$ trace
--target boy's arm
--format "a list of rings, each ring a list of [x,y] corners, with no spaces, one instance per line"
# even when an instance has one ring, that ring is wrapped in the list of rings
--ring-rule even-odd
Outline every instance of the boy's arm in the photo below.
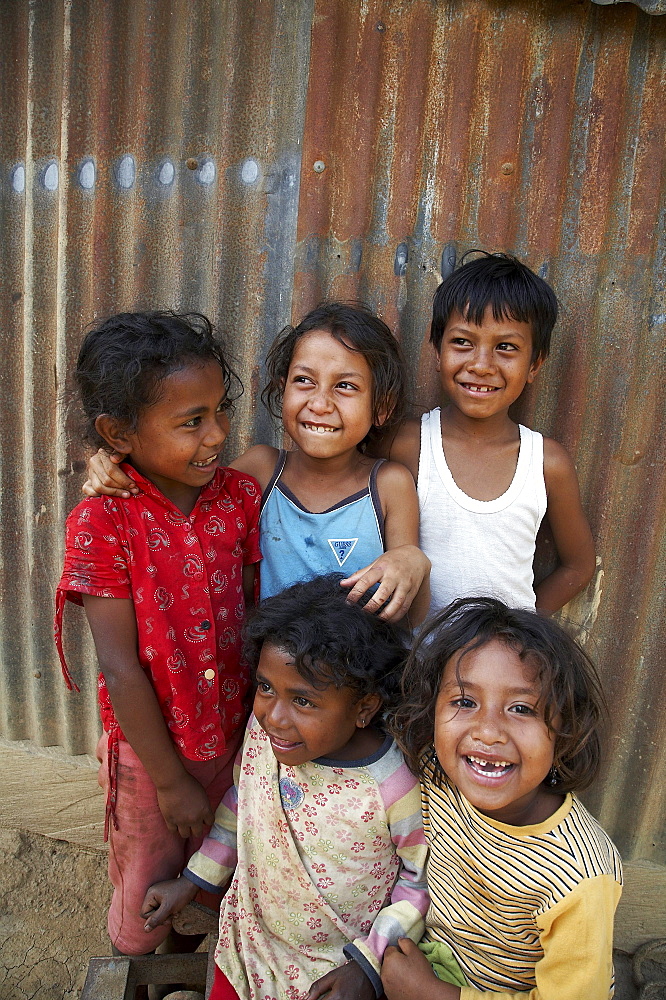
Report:
[[[417,481],[420,450],[420,420],[409,419],[403,422],[397,430],[393,429],[386,432],[380,432],[373,433],[368,449],[368,454],[378,458],[384,458],[404,465],[410,472],[415,482]]]
[[[582,507],[575,468],[571,459],[564,448],[552,439],[544,439],[544,475],[548,500],[547,515],[557,552],[559,566],[535,588],[537,609],[549,614],[561,608],[586,586],[594,574],[595,566],[595,552],[591,531]]]
[[[430,600],[429,578],[430,561],[418,547],[419,519],[418,500],[414,483],[407,469],[394,461],[380,466],[377,478],[377,486],[384,511],[384,532],[385,552],[370,564],[342,582],[344,586],[354,585],[348,597],[354,602],[374,584],[379,583],[379,587],[365,606],[368,611],[375,612],[388,600],[389,604],[381,612],[381,618],[398,620],[408,613],[411,625],[422,621],[427,613]]]
[[[94,641],[100,666],[117,720],[126,738],[155,784],[159,806],[168,828],[185,838],[202,835],[204,826],[213,822],[213,812],[204,789],[184,768],[171,739],[153,688],[137,657],[137,630],[133,602],[129,599],[99,597],[83,594],[82,598]]]

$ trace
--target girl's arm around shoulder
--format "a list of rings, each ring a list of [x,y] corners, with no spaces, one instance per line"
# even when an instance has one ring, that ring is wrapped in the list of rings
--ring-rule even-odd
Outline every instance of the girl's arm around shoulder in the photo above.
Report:
[[[355,601],[373,585],[379,582],[379,587],[366,606],[367,611],[375,612],[389,601],[381,613],[382,618],[399,620],[409,612],[410,625],[420,623],[427,613],[430,599],[429,581],[430,561],[418,547],[419,535],[419,506],[414,481],[406,468],[397,462],[385,462],[378,470],[377,487],[384,516],[384,534],[385,552],[368,567],[360,570],[344,581],[343,585],[354,584],[348,599]]]
[[[588,522],[582,507],[576,471],[571,458],[563,447],[552,439],[544,439],[544,473],[547,495],[547,516],[553,536],[559,563],[555,570],[535,588],[537,609],[549,613],[558,610],[584,588],[593,576],[595,568],[595,555],[594,544]]]
[[[251,475],[259,482],[262,492],[266,489],[271,480],[279,452],[276,448],[265,445],[257,445],[250,448],[230,464],[231,469]]]

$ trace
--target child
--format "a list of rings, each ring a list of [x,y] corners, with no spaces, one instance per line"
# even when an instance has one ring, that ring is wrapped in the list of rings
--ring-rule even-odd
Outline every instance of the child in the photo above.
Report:
[[[486,254],[465,262],[438,287],[434,297],[430,340],[435,350],[437,369],[449,403],[401,426],[392,443],[387,436],[381,452],[407,466],[417,482],[420,508],[420,546],[431,561],[431,613],[436,612],[458,597],[482,594],[498,597],[513,607],[538,608],[548,614],[562,607],[591,580],[596,563],[591,533],[581,505],[575,469],[563,446],[511,420],[509,409],[536,376],[548,354],[551,332],[557,317],[557,299],[548,285],[521,262],[505,254]],[[533,563],[537,532],[546,509],[559,564],[537,587],[533,588]]]
[[[598,727],[603,703],[594,667],[574,640],[556,622],[525,610],[510,610],[493,598],[460,599],[431,621],[409,658],[403,682],[404,699],[391,725],[412,769],[422,768],[424,823],[429,844],[428,883],[431,900],[422,952],[408,940],[386,954],[382,979],[389,1000],[608,1000],[613,984],[612,957],[613,916],[621,891],[621,862],[613,843],[572,792],[591,783],[599,765]]]
[[[267,360],[269,381],[262,395],[274,415],[279,415],[294,446],[288,453],[266,445],[255,446],[231,464],[233,468],[257,478],[263,493],[261,521],[261,599],[295,582],[344,567],[354,600],[378,583],[366,607],[386,618],[402,617],[416,598],[411,614],[412,621],[421,621],[429,605],[427,578],[429,564],[418,548],[418,499],[409,472],[394,462],[376,461],[363,452],[371,431],[397,425],[405,412],[404,363],[397,343],[386,325],[365,308],[329,302],[310,312],[298,326],[285,328],[273,344]],[[91,460],[92,489],[114,494],[131,489],[131,480],[119,474],[108,454],[101,452]]]
[[[215,983],[210,1000],[278,1000],[372,998],[381,994],[379,971],[385,946],[406,935],[419,941],[428,904],[423,876],[426,857],[418,779],[410,773],[393,740],[382,731],[381,710],[394,704],[405,654],[397,627],[348,603],[337,574],[296,585],[262,603],[247,624],[246,654],[256,669],[257,692],[235,781],[217,812],[214,828],[179,880],[151,887],[144,903],[147,931],[184,907],[200,886],[210,890],[234,879],[222,903]]]
[[[89,499],[76,506],[67,519],[65,567],[57,590],[56,639],[65,677],[69,678],[62,647],[61,626],[65,600],[84,605],[100,662],[99,697],[104,732],[99,745],[100,783],[106,788],[110,878],[115,888],[107,922],[115,951],[137,956],[155,948],[167,934],[161,927],[146,935],[139,913],[147,888],[153,881],[175,875],[198,844],[232,778],[233,762],[247,716],[249,676],[240,658],[240,635],[246,600],[252,595],[254,567],[260,556],[258,543],[259,487],[249,475],[218,467],[219,454],[229,430],[228,412],[238,381],[227,364],[209,321],[204,316],[156,312],[117,314],[88,333],[81,347],[76,374],[91,438],[123,453],[136,485],[134,497]]]

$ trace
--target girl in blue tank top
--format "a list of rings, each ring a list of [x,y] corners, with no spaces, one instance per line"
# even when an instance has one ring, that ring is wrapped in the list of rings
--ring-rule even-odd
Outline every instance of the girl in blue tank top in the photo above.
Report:
[[[390,461],[378,461],[365,455],[365,445],[373,432],[399,426],[405,411],[404,364],[400,348],[388,327],[366,307],[326,302],[309,313],[297,327],[286,326],[273,344],[267,358],[268,382],[261,395],[270,412],[280,420],[293,445],[289,451],[258,444],[229,465],[256,478],[262,488],[260,594],[263,599],[297,582],[334,571],[345,572],[350,601],[364,600],[370,590],[366,609],[396,620],[408,612],[411,625],[422,621],[429,605],[429,562],[418,547],[418,501],[413,478],[404,466]],[[135,487],[114,464],[123,458],[99,453],[90,462],[92,482],[83,491],[119,494]]]
[[[403,465],[369,458],[363,448],[373,430],[399,424],[404,412],[404,364],[399,346],[388,327],[367,309],[334,303],[317,306],[297,327],[286,327],[274,342],[267,358],[268,382],[261,396],[272,414],[279,417],[294,446],[287,452],[263,445],[254,446],[232,465],[256,477],[262,488],[260,598],[271,596],[293,583],[334,571],[344,572],[352,601],[376,586],[366,606],[374,612],[388,601],[381,615],[400,618],[411,602],[411,621],[421,621],[428,607],[427,563],[418,549],[418,503],[413,480]]]

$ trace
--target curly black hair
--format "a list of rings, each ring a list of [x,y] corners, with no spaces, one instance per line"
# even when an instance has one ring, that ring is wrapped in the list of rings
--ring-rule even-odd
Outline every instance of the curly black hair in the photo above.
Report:
[[[456,600],[426,624],[410,654],[403,674],[401,703],[389,721],[389,727],[413,771],[417,773],[424,760],[432,757],[436,780],[442,781],[443,773],[433,749],[436,704],[444,669],[451,658],[456,657],[456,672],[464,655],[494,640],[504,643],[517,652],[521,659],[534,666],[540,684],[545,723],[554,736],[554,759],[558,776],[556,785],[544,784],[545,789],[557,794],[587,787],[595,778],[600,762],[600,727],[606,712],[604,696],[594,664],[570,634],[554,620],[526,610],[513,610],[489,596]]]
[[[106,445],[94,426],[96,418],[104,413],[114,417],[130,431],[134,431],[142,411],[159,400],[163,379],[189,364],[204,364],[211,360],[217,362],[222,369],[225,388],[225,407],[230,408],[243,391],[242,383],[226,361],[224,348],[208,318],[198,313],[179,314],[170,311],[120,313],[102,321],[87,333],[80,348],[75,374],[86,419],[86,437],[96,447]]]
[[[261,393],[261,399],[275,418],[280,419],[284,387],[296,344],[303,335],[316,330],[328,331],[332,336],[350,350],[359,353],[365,358],[372,373],[372,423],[385,429],[396,426],[404,419],[407,404],[405,388],[406,364],[399,344],[387,325],[362,303],[323,302],[305,316],[297,326],[284,327],[271,346],[266,361],[268,380]]]
[[[458,267],[439,285],[434,294],[430,341],[439,353],[446,326],[453,312],[457,312],[467,321],[481,326],[486,309],[490,304],[495,322],[509,319],[530,324],[532,331],[532,359],[547,358],[550,347],[550,337],[558,315],[558,303],[555,294],[547,282],[516,258],[505,253],[490,253],[480,250],[469,250],[462,258]],[[482,255],[467,259],[472,254]]]
[[[407,653],[404,642],[404,633],[397,625],[374,616],[346,599],[348,592],[339,585],[343,575],[334,573],[291,586],[280,593],[263,601],[249,617],[245,627],[244,655],[250,666],[256,669],[264,643],[286,650],[293,657],[296,670],[311,686],[323,688],[331,684],[338,688],[348,687],[357,692],[359,698],[371,693],[380,694],[384,707],[394,707],[399,694],[401,673]]]

